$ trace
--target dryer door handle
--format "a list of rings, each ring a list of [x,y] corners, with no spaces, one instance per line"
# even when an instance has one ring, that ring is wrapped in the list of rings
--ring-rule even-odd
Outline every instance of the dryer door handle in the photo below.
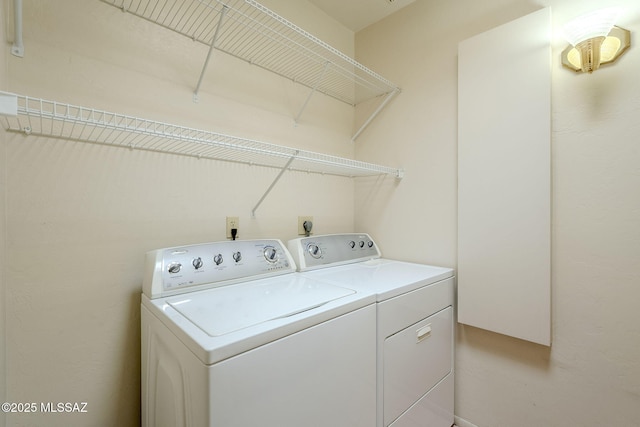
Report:
[[[431,330],[432,332],[431,324],[428,324],[416,330],[417,342],[420,342],[431,336]]]

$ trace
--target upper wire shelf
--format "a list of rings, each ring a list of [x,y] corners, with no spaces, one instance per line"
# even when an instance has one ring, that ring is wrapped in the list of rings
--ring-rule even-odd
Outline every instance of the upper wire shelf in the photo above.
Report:
[[[100,0],[106,3],[147,20],[216,49],[273,72],[311,89],[310,96],[317,91],[354,106],[363,101],[380,98],[380,105],[353,138],[357,137],[361,131],[396,93],[401,90],[398,86],[287,20],[254,0]],[[208,55],[195,91],[196,98],[208,61]],[[295,120],[300,116],[310,98],[308,97]]]
[[[308,151],[171,124],[37,98],[0,92],[0,114],[6,131],[118,146],[211,159],[243,163],[283,169],[350,177],[388,175],[401,178],[404,172],[399,169]]]

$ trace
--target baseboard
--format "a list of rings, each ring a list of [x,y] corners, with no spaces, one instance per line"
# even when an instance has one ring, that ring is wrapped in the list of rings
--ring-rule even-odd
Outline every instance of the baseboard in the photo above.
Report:
[[[456,416],[454,417],[455,425],[457,427],[477,427],[477,426],[470,422],[460,417]]]

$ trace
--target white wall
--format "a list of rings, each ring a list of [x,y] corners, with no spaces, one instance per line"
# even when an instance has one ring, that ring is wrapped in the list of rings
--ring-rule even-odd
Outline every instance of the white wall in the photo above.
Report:
[[[6,243],[5,236],[6,229],[5,218],[6,170],[5,166],[6,149],[5,140],[6,136],[3,126],[0,130],[0,165],[3,166],[0,172],[0,402],[6,402],[6,332],[5,319],[6,313],[5,290],[5,260],[6,256],[5,247]],[[7,31],[0,31],[0,44],[3,48],[0,54],[0,90],[6,89],[7,61],[10,49],[6,36],[7,36]],[[7,11],[4,5],[0,5],[0,22],[5,22],[5,18]],[[4,413],[0,413],[0,426],[5,426],[5,417]]]
[[[313,215],[316,233],[353,231],[354,184],[350,179],[291,172],[286,173],[252,218],[250,212],[279,171],[271,169],[11,133],[6,136],[6,158],[2,162],[2,174],[6,173],[7,241],[6,302],[8,400],[18,402],[88,402],[88,414],[9,414],[8,425],[139,426],[140,379],[139,308],[144,255],[147,250],[175,245],[225,239],[225,215],[240,216],[239,238],[277,237],[284,240],[297,237],[297,215]],[[8,57],[8,91],[343,156],[352,157],[353,108],[320,95],[314,96],[297,127],[292,122],[308,91],[242,62],[215,53],[202,85],[199,104],[191,101],[207,48],[96,0],[24,0],[25,58]],[[287,16],[348,53],[353,53],[353,35],[306,2],[274,1],[266,3]]]
[[[288,173],[251,220],[248,213],[276,173],[271,170],[59,140],[0,134],[7,158],[0,160],[5,178],[6,204],[6,269],[4,282],[7,337],[7,401],[88,401],[89,415],[10,416],[8,425],[138,425],[139,413],[139,297],[144,251],[162,246],[223,239],[225,215],[240,215],[240,237],[293,237],[297,215],[315,215],[316,232],[368,231],[378,240],[386,256],[449,266],[456,265],[456,54],[458,41],[549,5],[553,7],[555,28],[576,12],[605,6],[613,1],[550,0],[546,1],[506,0],[431,2],[422,1],[357,34],[358,59],[404,88],[357,141],[357,158],[407,169],[404,180],[358,180],[356,191],[347,179]],[[455,413],[481,427],[578,425],[590,427],[637,424],[640,368],[640,312],[634,304],[640,299],[639,162],[638,130],[640,57],[635,46],[616,65],[586,76],[560,69],[558,56],[565,44],[556,40],[553,63],[553,224],[552,251],[553,345],[550,349],[468,327],[458,329]],[[200,104],[193,104],[190,97],[207,50],[97,1],[25,0],[25,59],[7,57],[6,90],[347,156],[351,155],[352,110],[318,96],[295,128],[290,121],[307,92],[216,54],[203,85]],[[353,49],[353,36],[305,2],[273,1],[266,4],[343,50]],[[625,0],[628,12],[621,24],[633,31],[634,45],[640,32],[640,11],[634,1]]]
[[[389,18],[356,34],[357,58],[402,87],[403,91],[357,141],[356,151],[358,159],[404,166],[407,175],[399,184],[359,182],[356,189],[356,229],[367,231],[377,238],[386,256],[449,266],[456,266],[456,151],[457,45],[461,40],[551,5],[554,25],[552,92],[552,342],[551,349],[470,327],[459,326],[456,353],[456,415],[480,427],[518,426],[523,427],[638,425],[640,393],[640,311],[637,306],[640,296],[640,190],[640,146],[638,142],[640,102],[640,55],[637,46],[640,29],[640,6],[636,1],[522,0],[453,1],[445,2],[418,1]],[[619,25],[632,30],[632,49],[613,67],[604,68],[590,75],[578,75],[561,68],[559,56],[565,45],[559,34],[562,24],[577,14],[609,5],[625,5],[627,11]]]

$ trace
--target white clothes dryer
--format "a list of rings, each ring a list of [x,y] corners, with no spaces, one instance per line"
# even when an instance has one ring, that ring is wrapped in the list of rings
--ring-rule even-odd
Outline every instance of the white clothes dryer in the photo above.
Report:
[[[454,422],[454,379],[453,366],[454,326],[453,308],[454,300],[454,274],[453,269],[384,259],[374,241],[366,234],[338,234],[305,237],[288,241],[288,247],[304,277],[364,292],[376,293],[377,324],[377,427],[451,427]]]
[[[285,247],[279,240],[252,240],[219,242],[162,249],[148,252],[141,305],[142,345],[142,426],[243,427],[357,426],[370,427],[376,424],[376,360],[375,294],[318,281],[295,272],[295,264]]]

